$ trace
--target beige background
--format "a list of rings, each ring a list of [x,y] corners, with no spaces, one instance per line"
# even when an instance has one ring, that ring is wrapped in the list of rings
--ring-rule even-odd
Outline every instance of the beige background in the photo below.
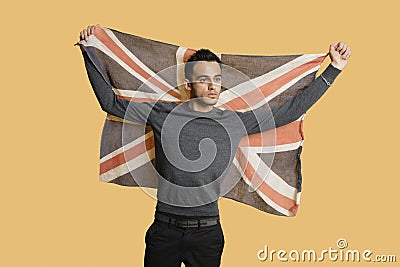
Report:
[[[155,201],[139,188],[130,188],[98,182],[100,137],[105,115],[98,105],[87,78],[79,48],[73,46],[82,28],[98,23],[104,26],[152,39],[197,49],[203,47],[222,53],[271,55],[327,52],[330,43],[342,40],[351,46],[353,53],[349,65],[319,102],[308,112],[305,123],[305,142],[302,156],[304,181],[301,207],[295,218],[276,217],[227,199],[219,200],[226,243],[221,266],[290,266],[294,263],[259,262],[255,254],[266,245],[271,249],[299,250],[336,248],[336,240],[341,237],[346,239],[350,249],[370,249],[376,254],[395,254],[400,262],[398,199],[399,182],[398,163],[399,68],[398,6],[392,1],[249,1],[235,4],[231,1],[197,1],[192,4],[187,1],[69,1],[57,3],[52,1],[27,1],[2,4],[1,76],[2,80],[2,129],[1,133],[2,169],[0,237],[0,266],[142,266],[144,251],[144,235],[153,218]],[[297,266],[360,266],[365,265],[342,262],[332,263],[326,260],[322,263],[297,263]],[[397,264],[382,263],[378,266],[393,266]]]

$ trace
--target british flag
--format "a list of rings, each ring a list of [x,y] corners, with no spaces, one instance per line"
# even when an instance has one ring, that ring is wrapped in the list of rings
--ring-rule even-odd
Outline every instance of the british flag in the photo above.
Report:
[[[183,86],[184,74],[183,65],[196,50],[153,40],[121,32],[113,29],[97,26],[88,40],[77,43],[83,47],[104,78],[113,88],[118,97],[141,102],[168,101],[181,102],[188,99],[189,95]],[[283,216],[293,216],[297,213],[302,187],[301,162],[300,158],[304,137],[302,127],[305,113],[300,118],[290,123],[272,130],[254,134],[242,139],[227,175],[241,178],[228,193],[221,197],[235,200],[271,214]],[[236,84],[221,93],[217,108],[244,111],[260,108],[267,104],[271,108],[280,106],[306,88],[315,78],[317,72],[327,55],[327,53],[272,56],[259,56],[224,54],[217,54],[225,64],[247,75],[249,81]],[[154,169],[154,141],[151,127],[138,124],[107,114],[102,134],[100,153],[100,181],[126,186],[140,186],[150,188],[157,188],[157,179]],[[176,81],[172,82],[158,74],[163,70],[174,67]],[[122,136],[123,126],[129,135]],[[269,162],[273,153],[273,162]],[[143,82],[149,86],[143,87]]]

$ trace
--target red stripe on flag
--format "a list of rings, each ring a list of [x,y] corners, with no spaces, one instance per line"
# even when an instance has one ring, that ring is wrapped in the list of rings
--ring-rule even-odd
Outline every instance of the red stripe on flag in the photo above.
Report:
[[[108,35],[104,30],[99,27],[95,27],[94,31],[94,35],[109,49],[122,61],[129,66],[140,75],[147,80],[153,76],[149,74],[138,65],[119,47]],[[168,87],[161,83],[157,80],[153,78],[151,82],[156,86],[167,93],[179,99],[180,99],[180,94],[174,91],[169,89]]]
[[[275,203],[281,207],[287,210],[294,209],[292,208],[296,205],[296,201],[285,196],[276,191],[271,187],[263,181],[263,180],[254,169],[252,165],[247,160],[241,149],[237,149],[238,153],[236,156],[241,167],[244,171],[248,179],[255,185],[259,185],[258,190],[260,191]]]
[[[245,146],[243,147],[254,146],[258,147],[267,146],[273,146],[294,143],[304,139],[302,137],[301,130],[302,120],[298,121],[294,121],[292,122],[277,128],[243,137],[240,142],[238,146]]]
[[[154,147],[154,136],[150,137],[131,148],[118,154],[111,158],[105,161],[100,164],[100,175],[105,173],[141,155]]]
[[[247,108],[259,103],[261,99],[267,97],[295,78],[315,67],[322,63],[326,56],[321,56],[300,66],[299,66],[277,78],[253,90],[234,99],[220,106],[226,109],[239,110]]]
[[[186,63],[191,56],[197,51],[193,49],[189,49],[189,47],[185,52],[183,56],[183,62]]]

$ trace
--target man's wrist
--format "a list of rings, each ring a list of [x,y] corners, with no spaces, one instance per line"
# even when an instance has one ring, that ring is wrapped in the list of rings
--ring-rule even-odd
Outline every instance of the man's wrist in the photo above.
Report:
[[[331,64],[332,66],[340,70],[343,70],[344,66],[342,66],[332,61]]]
[[[328,66],[321,75],[321,77],[324,81],[326,83],[329,85],[331,85],[339,74],[341,73],[341,69],[336,68],[332,63],[328,65]]]

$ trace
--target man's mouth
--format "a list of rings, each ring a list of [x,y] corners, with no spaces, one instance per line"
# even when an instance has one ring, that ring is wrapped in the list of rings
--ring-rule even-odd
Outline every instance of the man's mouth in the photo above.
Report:
[[[214,94],[212,93],[207,95],[211,98],[216,98],[217,96],[217,94]]]

